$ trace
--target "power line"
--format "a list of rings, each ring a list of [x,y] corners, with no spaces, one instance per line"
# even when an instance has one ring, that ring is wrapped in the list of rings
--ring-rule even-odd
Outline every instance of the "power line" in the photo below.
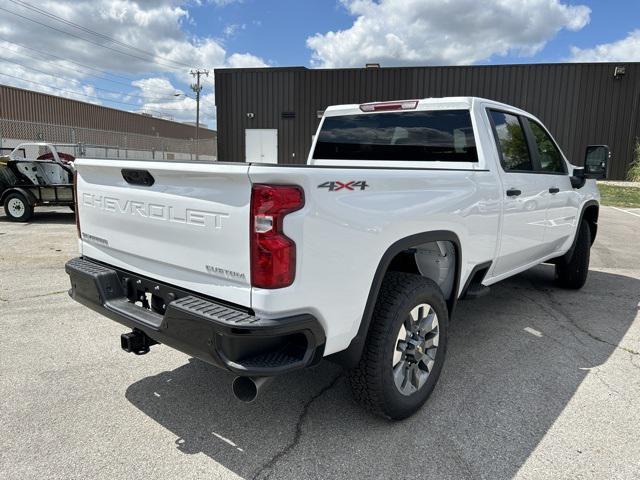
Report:
[[[8,49],[9,52],[33,59],[38,61],[43,62],[53,63],[57,61],[66,61],[61,57],[60,60],[50,59],[40,57],[25,52],[17,51],[12,49]],[[123,82],[98,75],[90,73],[85,71],[81,71],[84,75],[88,76],[105,81],[125,86],[131,88],[132,84],[131,83]],[[11,42],[4,41],[8,43],[13,43]],[[134,81],[133,79],[130,81]],[[0,40],[1,41],[5,40]]]
[[[130,88],[135,79],[113,74],[107,71],[103,70],[81,63],[66,59],[66,58],[43,52],[38,50],[16,42],[10,41],[0,35],[0,40],[19,47],[34,51],[44,57],[50,56],[61,61],[68,62],[93,70],[97,71],[106,75],[110,75],[127,80],[129,82],[122,82],[108,78],[89,73],[84,73],[88,76],[109,82],[122,85]],[[28,54],[25,52],[8,49],[13,53],[14,53],[41,61],[45,61],[51,63],[55,61],[53,60],[45,58],[41,58]],[[193,97],[184,93],[179,94],[189,98],[196,99]]]
[[[0,75],[37,85],[55,90],[61,92],[84,97],[113,103],[118,104],[136,107],[141,110],[144,106],[142,105],[123,102],[101,97],[89,95],[77,92],[67,90],[56,87],[31,80],[23,79],[23,78],[0,72]],[[150,109],[145,110],[151,111],[155,111],[161,113],[164,111],[179,111],[183,112],[183,110],[175,109],[164,109],[160,110]]]
[[[161,58],[175,64],[189,68],[192,66],[173,60],[139,48],[133,45],[126,43],[104,34],[95,31],[54,14],[41,9],[27,2],[20,0],[9,0],[13,3],[40,14],[48,17],[64,24],[75,28],[121,46],[132,49],[155,58]]]
[[[68,62],[92,70],[108,75],[112,76],[116,78],[120,78],[129,82],[133,81],[134,79],[124,76],[112,73],[92,66],[81,63],[59,56],[47,52],[43,52],[18,42],[8,40],[7,38],[0,36],[0,40],[10,44],[15,45],[28,50],[33,51],[41,55],[51,57],[63,61]],[[18,53],[24,54],[24,52],[15,52]],[[130,83],[126,83],[127,86],[130,86]]]
[[[179,67],[168,65],[164,65],[159,62],[155,62],[151,60],[107,46],[83,37],[49,25],[26,16],[17,13],[0,6],[0,10],[32,22],[47,28],[67,35],[103,48],[134,58],[141,60],[150,64],[172,69],[177,71]]]
[[[168,98],[153,97],[149,97],[132,93],[111,90],[93,86],[94,85],[87,85],[80,83],[84,86],[89,86],[94,89],[97,90],[112,94],[121,95],[140,98],[144,100],[152,102],[156,101],[163,101],[167,102]],[[75,80],[50,73],[24,64],[19,62],[2,57],[0,57],[0,61],[5,61],[42,74],[67,81],[71,80]]]

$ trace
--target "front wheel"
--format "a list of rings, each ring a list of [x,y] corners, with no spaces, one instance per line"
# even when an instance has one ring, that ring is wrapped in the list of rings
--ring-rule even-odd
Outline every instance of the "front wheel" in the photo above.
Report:
[[[18,222],[26,222],[33,216],[33,206],[28,201],[25,196],[17,192],[16,193],[12,193],[5,198],[4,207],[5,213],[10,220]]]
[[[579,289],[585,284],[587,277],[589,268],[591,241],[591,232],[589,226],[586,221],[582,221],[578,230],[577,235],[576,243],[570,259],[557,263],[555,267],[556,280],[559,286],[570,289]]]
[[[435,387],[443,365],[447,346],[448,310],[440,288],[432,280],[416,275],[389,271],[384,280],[375,307],[363,354],[358,365],[350,372],[349,377],[354,398],[366,408],[376,414],[395,420],[403,419],[413,414],[423,405]]]

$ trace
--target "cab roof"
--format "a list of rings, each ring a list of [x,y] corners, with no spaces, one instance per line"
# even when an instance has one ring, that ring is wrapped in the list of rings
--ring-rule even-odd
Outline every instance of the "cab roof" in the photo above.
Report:
[[[440,109],[473,109],[476,104],[481,103],[490,105],[497,108],[507,109],[522,114],[527,113],[515,107],[496,101],[479,97],[465,96],[459,97],[434,97],[419,99],[396,100],[375,102],[369,102],[362,104],[348,104],[329,106],[325,111],[324,116],[333,116],[374,113],[381,111],[414,111]],[[375,107],[380,107],[379,110]]]

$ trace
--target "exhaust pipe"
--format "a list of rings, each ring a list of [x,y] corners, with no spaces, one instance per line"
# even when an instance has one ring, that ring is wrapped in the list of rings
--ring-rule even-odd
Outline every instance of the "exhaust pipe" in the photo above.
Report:
[[[238,376],[233,380],[232,389],[235,396],[238,400],[249,403],[253,402],[257,397],[260,390],[270,383],[273,378],[271,377],[256,377]]]

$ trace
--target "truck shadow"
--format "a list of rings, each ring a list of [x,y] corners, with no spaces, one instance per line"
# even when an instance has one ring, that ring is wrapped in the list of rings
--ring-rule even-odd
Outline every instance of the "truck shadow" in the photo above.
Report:
[[[244,478],[262,478],[271,473],[274,478],[395,478],[424,477],[426,471],[431,478],[512,478],[525,462],[571,400],[591,368],[604,364],[617,347],[637,315],[640,280],[593,270],[583,291],[556,290],[552,282],[552,267],[542,265],[493,287],[489,296],[460,303],[451,328],[448,357],[440,382],[427,404],[413,418],[395,424],[369,415],[352,402],[346,379],[339,368],[326,361],[313,369],[278,378],[252,406],[239,403],[230,394],[231,375],[194,359],[177,369],[139,380],[128,388],[125,396],[136,407],[177,436],[176,447],[186,454],[202,453]]]
[[[75,224],[75,213],[68,211],[49,211],[45,210],[39,211],[38,208],[26,224],[52,224],[71,225]],[[3,211],[0,215],[0,223],[16,223],[6,217]]]

